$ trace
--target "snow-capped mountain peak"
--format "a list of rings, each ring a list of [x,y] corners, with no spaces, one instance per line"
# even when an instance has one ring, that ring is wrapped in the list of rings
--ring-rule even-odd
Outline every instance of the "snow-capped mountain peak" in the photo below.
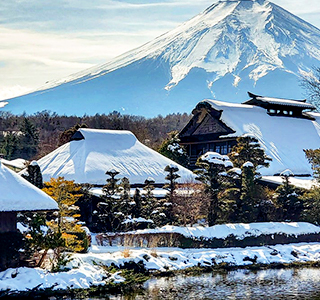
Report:
[[[91,114],[116,110],[128,113],[148,116],[183,111],[190,111],[196,103],[204,98],[217,98],[221,100],[241,102],[245,99],[247,90],[266,95],[288,98],[302,98],[299,76],[311,70],[313,66],[320,64],[320,30],[271,2],[262,0],[243,0],[241,1],[221,1],[214,4],[197,16],[155,39],[104,64],[70,76],[62,80],[50,83],[31,94],[10,100],[5,109],[15,112],[21,111],[33,112],[45,109],[67,114]],[[95,106],[87,105],[89,99],[98,105]]]

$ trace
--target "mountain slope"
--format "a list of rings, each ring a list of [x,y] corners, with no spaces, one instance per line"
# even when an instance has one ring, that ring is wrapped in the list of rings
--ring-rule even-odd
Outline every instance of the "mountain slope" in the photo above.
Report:
[[[244,102],[248,90],[258,94],[288,98],[299,98],[303,97],[299,83],[299,76],[305,72],[309,72],[314,65],[320,65],[320,30],[272,3],[261,0],[247,1],[220,1],[192,19],[173,30],[138,48],[118,57],[103,65],[89,69],[59,81],[50,83],[33,93],[6,101],[10,103],[3,109],[18,113],[25,112],[30,113],[47,109],[61,114],[84,114],[107,113],[115,110],[126,113],[150,116],[175,112],[190,112],[196,103],[204,98],[213,98],[235,102]]]

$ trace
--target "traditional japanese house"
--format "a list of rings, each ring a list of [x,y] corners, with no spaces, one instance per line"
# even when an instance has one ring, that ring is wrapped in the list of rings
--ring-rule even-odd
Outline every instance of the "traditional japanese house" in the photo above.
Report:
[[[5,166],[0,161],[0,240],[0,270],[4,269],[8,267],[13,267],[17,263],[13,253],[7,253],[12,245],[14,237],[17,232],[17,212],[34,212],[58,210],[58,205],[55,200],[54,200],[45,193]]]
[[[36,211],[43,211],[58,210],[58,206],[55,200],[39,189],[24,179],[19,175],[9,169],[0,162],[0,192],[1,190],[0,199],[0,233],[7,232],[13,232],[17,230],[17,212]]]
[[[249,93],[250,99],[241,104],[230,103],[213,100],[205,100],[200,102],[192,112],[193,116],[189,123],[182,129],[179,135],[182,145],[185,145],[191,161],[191,168],[195,168],[195,162],[200,155],[208,151],[214,151],[223,154],[228,154],[236,143],[237,136],[250,135],[256,137],[266,152],[272,159],[270,167],[260,171],[266,175],[273,175],[281,173],[284,169],[290,169],[296,175],[309,175],[313,173],[304,153],[303,149],[315,149],[320,147],[320,113],[312,112],[316,108],[304,100],[294,100],[274,98],[260,96]]]
[[[127,177],[132,185],[136,186],[143,185],[145,180],[149,177],[153,178],[156,184],[162,185],[166,182],[165,178],[167,174],[163,169],[168,165],[173,165],[179,167],[179,182],[186,182],[191,180],[195,177],[192,172],[139,142],[132,132],[124,130],[114,130],[88,129],[80,128],[74,135],[71,141],[63,145],[39,160],[38,163],[41,169],[44,181],[49,181],[51,177],[56,178],[63,177],[67,180],[73,180],[77,183],[82,184],[88,183],[94,186],[103,186],[106,182],[107,177],[105,173],[113,169],[119,172],[118,178]]]

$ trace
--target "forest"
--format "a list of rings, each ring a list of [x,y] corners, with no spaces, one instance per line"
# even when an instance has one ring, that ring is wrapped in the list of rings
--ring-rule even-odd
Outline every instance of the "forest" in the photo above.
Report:
[[[5,159],[12,160],[18,158],[23,158],[29,160],[41,158],[63,144],[69,141],[74,132],[81,127],[100,129],[129,130],[135,134],[139,141],[152,148],[157,150],[163,141],[167,139],[170,132],[181,130],[191,117],[191,116],[185,113],[170,114],[164,117],[160,115],[153,118],[146,118],[141,116],[123,115],[115,111],[108,114],[97,114],[93,116],[84,116],[80,117],[74,116],[60,116],[55,113],[47,111],[43,111],[30,116],[25,114],[17,116],[7,112],[0,112],[0,136],[1,154]]]

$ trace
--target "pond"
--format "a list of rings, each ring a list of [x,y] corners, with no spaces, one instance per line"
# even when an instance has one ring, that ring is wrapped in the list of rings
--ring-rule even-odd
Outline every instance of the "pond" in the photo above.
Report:
[[[253,271],[243,270],[232,271],[223,273],[204,274],[199,276],[178,276],[167,278],[158,278],[147,281],[144,286],[145,290],[139,295],[123,296],[108,296],[98,299],[127,300],[143,300],[162,299],[166,300],[179,299],[193,299],[197,300],[204,299],[217,299],[221,300],[232,299],[268,300],[272,299],[283,300],[303,299],[313,300],[320,299],[320,268],[303,268],[301,269],[288,269],[266,270]],[[97,300],[97,298],[89,298]]]

